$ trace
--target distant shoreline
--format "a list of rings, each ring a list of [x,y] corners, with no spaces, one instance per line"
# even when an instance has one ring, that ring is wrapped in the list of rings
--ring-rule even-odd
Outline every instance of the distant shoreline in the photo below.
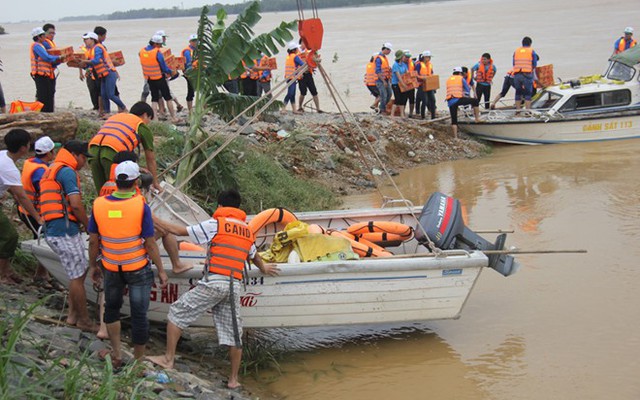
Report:
[[[174,8],[168,9],[143,9],[124,11],[120,11],[108,14],[63,17],[57,21],[62,22],[95,20],[102,21],[140,19],[195,17],[201,15],[202,7],[197,7],[185,9]],[[353,0],[326,0],[317,8],[326,9],[369,6],[403,4],[413,4],[428,3],[438,1],[452,1],[450,0],[359,0],[356,2]],[[291,0],[270,0],[267,2],[261,0],[261,12],[272,12],[293,11],[297,10],[297,5],[295,1]],[[209,15],[215,15],[220,8],[224,8],[228,14],[238,14],[243,11],[250,2],[246,1],[238,4],[214,4],[209,6]]]

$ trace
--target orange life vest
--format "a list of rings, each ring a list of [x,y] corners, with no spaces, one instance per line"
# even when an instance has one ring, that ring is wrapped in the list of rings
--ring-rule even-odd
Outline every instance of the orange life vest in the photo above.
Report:
[[[119,113],[110,117],[91,140],[88,147],[95,146],[106,146],[112,148],[115,152],[126,151],[133,151],[139,146],[140,142],[138,131],[140,124],[144,122],[136,115],[128,113]]]
[[[616,54],[624,51],[628,49],[636,46],[637,42],[636,40],[632,38],[628,48],[627,47],[627,43],[625,40],[624,36],[622,36],[619,41],[617,51],[616,49]]]
[[[429,61],[425,62],[423,61],[419,63],[420,67],[419,76],[424,79],[428,76],[434,75],[433,74],[432,64]]]
[[[259,71],[259,77],[261,82],[268,82],[271,80],[272,74],[271,75],[271,70],[262,70],[264,71]],[[260,66],[265,66],[265,64],[269,62],[268,61],[269,57],[268,58],[266,55],[261,58],[260,62]],[[264,72],[268,72],[265,77]]]
[[[465,79],[468,85],[471,86],[472,82],[473,82],[472,75],[471,71],[468,70],[466,74]]]
[[[288,80],[294,77],[296,72],[295,57],[298,56],[294,53],[289,53],[286,59],[285,66],[285,79]],[[301,76],[300,78],[297,79],[301,79]]]
[[[197,66],[197,62],[194,58],[194,52],[191,46],[187,46],[187,47],[183,49],[181,53],[183,55],[181,56],[185,58],[186,61],[186,53],[189,53],[191,61],[191,68],[196,70]],[[187,65],[185,65],[185,70],[189,69]]]
[[[376,62],[372,61],[367,64],[364,78],[364,82],[366,86],[376,86],[377,76],[375,72],[375,63]]]
[[[385,79],[390,79],[391,77],[391,69],[387,60],[386,56],[379,54],[375,57],[374,61],[379,58],[381,59],[381,70],[383,75]]]
[[[11,104],[9,113],[11,114],[31,111],[38,112],[44,107],[44,104],[38,101],[30,102],[26,102],[18,100],[14,100]]]
[[[98,47],[102,49],[103,53],[103,57],[98,64],[94,65],[93,67],[99,79],[108,75],[110,71],[115,71],[115,68],[108,53],[106,49],[102,44],[98,43],[89,50],[89,60],[93,60],[95,56],[95,49]]]
[[[476,72],[476,82],[491,83],[495,74],[493,66],[493,62],[494,61],[490,60],[488,65],[483,64],[482,60],[480,60],[478,68]]]
[[[246,213],[239,209],[231,207],[220,207],[214,212],[213,217],[218,222],[218,231],[211,241],[208,248],[208,272],[231,277],[240,280],[242,279],[245,263],[248,259],[251,247],[256,239],[245,221],[246,217]]]
[[[26,194],[29,199],[33,204],[37,211],[39,211],[39,193],[33,184],[32,177],[35,172],[40,169],[46,170],[49,166],[45,163],[36,162],[37,158],[33,157],[28,159],[24,161],[21,177],[21,181]],[[27,214],[27,211],[23,207],[19,205],[18,208],[20,213]]]
[[[44,48],[44,45],[38,42],[33,42],[30,49],[31,71],[31,76],[40,75],[45,76],[54,79],[54,68],[52,63],[48,62],[37,56],[34,50],[35,46],[40,46]]]
[[[257,70],[251,69],[250,72],[250,76],[249,74],[250,79],[254,80],[258,80],[260,77],[262,73],[262,71],[261,70]],[[258,62],[257,59],[254,59],[254,66],[258,66]]]
[[[244,67],[244,72],[240,75],[240,79],[245,79],[249,77],[249,72],[247,72],[247,68],[246,64],[244,60],[240,60],[242,61],[243,69]]]
[[[54,41],[47,38],[45,38],[45,43],[46,41],[48,45],[49,43],[50,49],[53,49],[57,47]]]
[[[411,59],[409,59],[407,65],[408,63],[408,72],[414,72],[415,70],[415,64],[413,60]]]
[[[516,50],[514,54],[513,65],[513,69],[514,73],[531,73],[533,70],[533,48],[529,47],[521,47]]]
[[[162,72],[157,56],[159,50],[158,46],[148,51],[145,46],[145,48],[140,49],[139,56],[142,68],[143,75],[145,79],[150,80],[158,80],[163,78]]]
[[[461,98],[464,96],[464,92],[463,79],[462,75],[453,75],[447,80],[446,85],[447,90],[446,95],[446,100],[453,98]]]
[[[76,217],[73,213],[69,204],[68,196],[63,196],[63,189],[61,185],[57,180],[57,175],[61,168],[66,166],[72,169],[76,176],[78,188],[80,188],[80,180],[76,170],[77,166],[77,162],[73,155],[67,150],[62,147],[59,151],[54,161],[45,172],[40,182],[40,214],[45,221],[49,221],[57,219],[64,218],[74,222],[78,221]]]
[[[128,199],[112,200],[102,196],[95,199],[93,206],[93,215],[99,231],[102,263],[105,269],[114,272],[122,271],[129,272],[138,270],[146,266],[149,262],[141,235],[144,212],[144,198],[140,196],[134,196]]]

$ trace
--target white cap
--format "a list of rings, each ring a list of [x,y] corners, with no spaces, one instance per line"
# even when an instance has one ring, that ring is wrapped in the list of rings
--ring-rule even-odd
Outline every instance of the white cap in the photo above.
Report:
[[[44,31],[41,27],[35,27],[31,32],[32,39],[33,38],[39,36],[46,33]]]
[[[124,161],[118,164],[115,169],[115,174],[116,180],[120,180],[131,181],[136,179],[140,176],[140,172],[138,164],[132,161],[128,160],[129,161]]]
[[[87,32],[81,37],[84,39],[93,39],[97,41],[99,40],[97,34],[93,32]]]
[[[299,48],[299,44],[295,41],[292,41],[288,43],[287,48],[288,50],[292,50],[297,49]]]
[[[158,35],[164,37],[168,37],[168,34],[167,36],[164,30],[160,30],[158,31],[153,35]]]
[[[624,31],[625,34],[633,34],[634,30],[632,27],[626,27]]]
[[[410,50],[406,49],[403,50],[405,54],[407,57],[411,57],[411,55],[412,55]]]
[[[375,57],[379,55],[381,53],[378,52],[376,52],[371,55],[374,57]]]
[[[393,45],[391,43],[387,42],[386,41],[383,45],[383,47],[388,49],[391,50],[392,50]]]
[[[152,35],[151,41],[152,43],[161,44],[163,43],[163,37],[160,35],[154,35],[153,37]]]
[[[41,155],[46,154],[53,150],[56,146],[52,139],[48,136],[44,136],[35,141],[34,147],[35,153]]]
[[[189,36],[189,41],[195,40],[199,39],[198,38],[197,34],[193,34]]]
[[[430,51],[429,50],[425,50],[421,55],[424,57],[431,57],[432,55]]]
[[[461,74],[462,70],[462,67],[456,66],[458,67],[454,67],[453,70],[453,72],[460,72]]]

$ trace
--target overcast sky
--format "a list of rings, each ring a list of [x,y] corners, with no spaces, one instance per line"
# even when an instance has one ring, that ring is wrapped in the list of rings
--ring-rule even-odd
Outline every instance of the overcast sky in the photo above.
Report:
[[[209,1],[195,0],[112,0],[100,1],[76,0],[40,1],[22,1],[0,0],[0,22],[41,21],[51,22],[63,17],[72,16],[108,14],[117,11],[125,11],[133,9],[152,8],[170,8],[174,7],[187,8],[200,7],[218,2],[225,4],[238,3],[242,0],[213,0]]]

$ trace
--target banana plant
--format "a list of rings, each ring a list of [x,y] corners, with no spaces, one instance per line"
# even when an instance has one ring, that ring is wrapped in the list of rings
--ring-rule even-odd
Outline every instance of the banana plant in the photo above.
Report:
[[[197,66],[186,73],[192,83],[196,94],[194,108],[190,117],[190,128],[185,141],[184,154],[189,154],[194,147],[210,134],[201,127],[202,117],[209,113],[216,113],[225,121],[231,120],[255,102],[255,97],[227,93],[219,88],[229,79],[239,77],[245,70],[243,62],[250,68],[254,63],[254,59],[260,58],[262,53],[268,56],[274,56],[289,41],[293,39],[293,32],[297,26],[297,21],[283,22],[271,31],[256,36],[252,29],[261,19],[259,1],[253,1],[228,25],[226,24],[227,14],[223,7],[218,10],[214,20],[209,19],[207,6],[203,7],[198,24],[198,42],[194,57],[197,61]],[[211,148],[204,147],[187,157],[179,164],[176,181],[182,183],[191,173],[195,166],[203,162],[207,154],[211,154]],[[246,112],[249,116],[267,102],[266,98]],[[268,110],[276,110],[281,106],[281,102],[274,102]],[[199,173],[207,175],[207,167]],[[213,168],[219,171],[225,168]],[[214,140],[209,141],[213,147]]]

